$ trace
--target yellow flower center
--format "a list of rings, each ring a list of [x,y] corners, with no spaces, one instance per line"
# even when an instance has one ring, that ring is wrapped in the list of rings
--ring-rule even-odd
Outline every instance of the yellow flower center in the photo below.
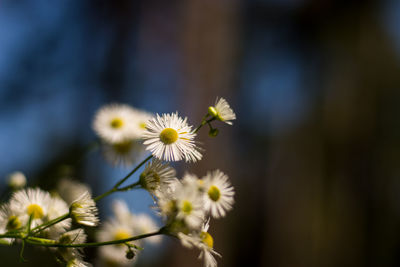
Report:
[[[13,215],[8,218],[8,221],[6,226],[7,230],[15,230],[21,227],[21,223],[18,217]]]
[[[31,215],[33,219],[41,219],[44,215],[43,209],[38,205],[36,204],[32,204],[27,207],[27,213],[30,217]]]
[[[160,177],[158,173],[153,171],[151,171],[147,173],[147,174],[143,172],[140,176],[140,183],[142,187],[148,190],[155,190],[158,186],[160,183]]]
[[[169,128],[165,128],[160,134],[160,140],[165,144],[171,144],[177,141],[178,137],[178,133],[175,129]]]
[[[183,200],[182,211],[186,214],[190,214],[193,208],[191,202],[190,202],[186,200],[184,202]]]
[[[113,148],[118,154],[125,155],[129,153],[131,151],[133,143],[131,141],[127,141],[125,142],[124,142],[116,144],[113,145]]]
[[[117,240],[126,239],[132,236],[126,231],[122,230],[117,230],[114,235],[114,240]]]
[[[146,122],[141,122],[139,125],[140,128],[145,129],[146,127]]]
[[[209,196],[211,200],[215,201],[215,202],[219,200],[221,195],[220,191],[217,187],[213,185],[213,186],[210,187],[208,191],[208,196]]]
[[[110,126],[115,129],[117,129],[121,128],[124,124],[123,120],[120,118],[115,118],[110,122]]]
[[[201,238],[203,243],[207,245],[209,248],[213,248],[213,245],[214,241],[212,236],[207,232],[203,232],[205,231],[201,232],[200,237]]]

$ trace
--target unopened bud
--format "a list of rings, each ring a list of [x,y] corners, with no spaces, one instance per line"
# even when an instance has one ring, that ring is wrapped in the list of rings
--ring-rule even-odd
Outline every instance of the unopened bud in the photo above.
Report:
[[[126,253],[126,258],[130,260],[134,258],[135,256],[135,252],[131,249],[129,249]]]
[[[210,137],[216,137],[218,135],[219,131],[218,129],[214,128],[212,129],[210,129],[209,134]]]

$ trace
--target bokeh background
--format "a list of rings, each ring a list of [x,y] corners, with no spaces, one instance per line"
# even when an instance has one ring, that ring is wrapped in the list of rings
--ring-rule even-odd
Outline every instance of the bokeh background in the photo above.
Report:
[[[400,266],[400,0],[193,0],[47,1],[1,0],[0,5],[0,178],[2,192],[6,187],[5,175],[19,169],[27,175],[30,184],[50,190],[62,176],[73,177],[91,185],[95,194],[103,192],[130,170],[121,168],[115,169],[106,164],[99,151],[84,152],[95,137],[90,125],[94,114],[101,105],[113,102],[124,103],[153,112],[173,112],[177,110],[196,125],[217,96],[225,97],[238,115],[233,127],[221,126],[218,138],[209,138],[205,130],[198,136],[206,150],[204,159],[197,164],[175,164],[180,175],[189,170],[201,176],[210,170],[218,168],[229,174],[236,189],[236,207],[225,219],[212,221],[211,230],[215,240],[215,249],[224,255],[218,266],[246,266],[297,267],[322,266]],[[175,240],[166,239],[161,246],[146,249],[137,266],[203,266],[197,259],[198,252],[185,249]],[[57,266],[49,252],[30,248],[25,251],[25,264],[19,261],[19,246],[0,248],[1,266]],[[133,211],[150,213],[151,198],[144,192],[135,191],[116,195],[101,201],[101,217],[107,219],[113,197],[127,200]],[[88,260],[92,261],[97,251],[88,249]]]

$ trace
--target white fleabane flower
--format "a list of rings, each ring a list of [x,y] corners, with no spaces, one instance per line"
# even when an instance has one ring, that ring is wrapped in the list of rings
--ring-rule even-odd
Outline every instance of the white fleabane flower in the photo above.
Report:
[[[23,226],[20,219],[19,218],[16,214],[16,213],[11,210],[8,203],[7,204],[3,204],[0,208],[0,234],[3,234],[9,231],[16,230],[22,227]],[[7,242],[5,243],[11,244],[14,240],[15,239],[8,238],[4,238],[0,240]]]
[[[167,164],[163,164],[159,159],[155,158],[149,163],[147,163],[144,170],[140,176],[140,183],[141,187],[147,190],[151,194],[156,196],[160,194],[163,189],[164,191],[173,184],[176,183],[177,178],[176,177],[176,173],[175,169],[171,167]]]
[[[133,227],[135,219],[133,215],[130,211],[126,203],[122,201],[118,200],[114,201],[112,206],[114,215],[115,217],[109,220],[103,224],[98,234],[98,240],[102,242],[103,241],[116,240],[125,239],[133,236],[136,234]]]
[[[121,200],[114,200],[112,204],[112,210],[116,220],[122,222],[127,225],[132,225],[134,220],[133,214],[131,213],[127,204],[127,203]]]
[[[123,245],[115,246],[117,245],[112,245],[110,246],[103,246],[98,248],[98,261],[95,266],[108,267],[130,267],[134,266],[135,263],[137,258],[136,256],[132,259],[127,259],[126,256],[127,251],[127,247]],[[135,253],[137,252],[136,250]]]
[[[223,98],[217,98],[214,106],[209,107],[208,111],[210,115],[214,117],[218,120],[222,121],[230,125],[232,125],[231,121],[236,119],[236,115],[230,107],[226,100]]]
[[[182,180],[182,184],[189,187],[196,188],[200,191],[202,191],[204,188],[204,181],[201,179],[200,179],[194,174],[186,172],[183,177]]]
[[[69,208],[66,202],[60,198],[58,197],[52,197],[48,207],[48,210],[47,215],[45,221],[49,221],[57,218],[69,212]],[[50,237],[54,238],[59,236],[59,235],[67,230],[71,227],[71,219],[66,219],[54,225],[53,225],[47,229],[45,231],[49,233]]]
[[[141,144],[134,140],[128,140],[118,143],[111,143],[103,142],[101,147],[103,155],[107,162],[114,166],[120,166],[127,167],[132,166],[141,155],[145,152],[144,148]]]
[[[11,188],[15,190],[18,189],[25,187],[27,181],[26,178],[26,176],[21,172],[19,170],[8,175],[8,184]]]
[[[122,104],[111,104],[103,107],[98,110],[95,116],[93,124],[93,128],[98,135],[104,140],[109,143],[115,144],[123,142],[127,140],[131,140],[135,133],[135,127],[133,123],[132,123],[135,119],[135,111],[130,106]]]
[[[62,257],[66,263],[66,266],[75,267],[80,267],[91,266],[82,260],[82,249],[76,248],[60,247],[57,251]],[[87,237],[83,229],[76,229],[71,231],[66,232],[59,237],[58,243],[63,244],[81,244],[86,242]]]
[[[196,134],[192,132],[192,126],[187,125],[187,118],[184,119],[178,116],[178,113],[174,113],[170,114],[162,114],[162,117],[157,114],[156,118],[150,119],[146,125],[146,129],[143,135],[144,143],[146,146],[146,150],[150,150],[156,158],[167,161],[179,161],[184,159],[187,162],[195,162],[201,159],[202,157],[201,153],[199,152],[194,140]]]
[[[228,176],[219,170],[216,170],[212,172],[208,172],[206,176],[203,178],[204,188],[204,199],[205,209],[210,212],[213,217],[216,218],[224,217],[227,211],[231,210],[234,202],[234,189],[228,179]]]
[[[205,267],[216,267],[217,263],[213,255],[222,256],[213,249],[214,242],[213,237],[207,232],[209,227],[208,220],[199,232],[193,232],[187,235],[182,232],[178,233],[178,237],[181,241],[182,245],[186,247],[191,248],[195,247],[201,250],[199,257],[201,259],[203,259]]]
[[[136,235],[135,230],[133,226],[133,221],[134,217],[130,212],[125,202],[119,201],[113,202],[113,210],[115,217],[106,221],[101,227],[97,234],[97,240],[100,242],[125,239],[132,237]],[[126,254],[127,250],[126,245],[122,244],[118,244],[106,246],[100,248],[100,256],[103,262],[105,262],[113,266],[131,266],[134,260],[130,260],[126,258]],[[127,242],[132,245],[135,244],[139,244],[139,240],[134,242]]]
[[[159,227],[152,218],[148,215],[143,213],[144,214],[135,214],[134,227],[135,231],[138,235],[145,234],[158,231]],[[161,242],[161,237],[160,235],[156,235],[151,237],[143,239],[144,242],[152,243],[153,244],[157,244]]]
[[[64,178],[59,181],[59,182],[57,186],[57,191],[58,193],[67,203],[69,205],[87,191],[91,194],[91,190],[89,186],[76,180],[69,178]]]
[[[33,228],[45,222],[48,215],[49,206],[51,202],[51,197],[49,193],[40,189],[36,188],[30,188],[26,189],[20,190],[13,194],[10,200],[10,209],[15,212],[24,227],[27,223],[30,217],[32,217],[31,227]]]
[[[84,193],[70,205],[70,213],[73,220],[79,224],[90,226],[96,226],[99,222],[98,214],[98,210],[95,202],[92,198],[90,193],[87,191]]]
[[[145,131],[147,122],[152,118],[154,117],[154,114],[142,110],[136,109],[134,109],[134,113],[135,113],[134,119],[132,122],[133,125],[132,138],[135,140],[141,139],[143,134]]]
[[[176,189],[176,207],[177,211],[176,218],[179,220],[183,220],[184,222],[189,228],[194,229],[200,227],[204,219],[204,211],[203,206],[204,204],[202,195],[198,191],[198,187],[188,186],[183,186],[183,185]]]

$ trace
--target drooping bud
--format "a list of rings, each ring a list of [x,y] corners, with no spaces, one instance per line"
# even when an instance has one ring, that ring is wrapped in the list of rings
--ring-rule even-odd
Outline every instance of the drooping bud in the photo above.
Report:
[[[216,137],[218,135],[219,131],[217,128],[212,128],[211,130],[210,128],[209,135],[211,137]]]

